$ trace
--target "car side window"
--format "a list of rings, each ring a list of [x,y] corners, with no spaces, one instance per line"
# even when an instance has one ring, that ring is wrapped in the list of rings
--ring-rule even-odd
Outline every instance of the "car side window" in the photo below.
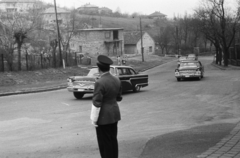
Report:
[[[110,73],[113,75],[115,75],[114,67],[113,69],[111,66],[110,71]]]
[[[129,73],[128,69],[124,68],[121,70],[123,71],[123,75],[129,75]]]
[[[136,74],[134,70],[130,69],[129,70],[131,75],[135,75]]]
[[[120,68],[116,69],[118,70],[118,75],[123,75],[122,69]]]
[[[118,68],[118,74],[121,75],[131,75],[131,74],[128,68]]]

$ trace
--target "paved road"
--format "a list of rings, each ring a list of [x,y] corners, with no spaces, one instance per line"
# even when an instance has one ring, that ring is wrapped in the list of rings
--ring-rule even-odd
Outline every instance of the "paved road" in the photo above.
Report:
[[[212,58],[205,57],[199,59],[204,62],[206,73],[204,79],[200,81],[194,80],[190,80],[178,82],[173,76],[176,63],[172,62],[144,72],[150,75],[149,86],[143,89],[138,93],[128,93],[124,94],[124,99],[120,107],[122,115],[122,119],[119,123],[119,142],[120,158],[151,158],[164,157],[168,158],[173,157],[194,157],[200,154],[216,143],[230,132],[239,120],[240,116],[239,102],[240,80],[240,74],[235,71],[223,71],[210,65]],[[0,143],[0,157],[17,158],[22,157],[35,158],[39,157],[50,158],[75,158],[79,157],[84,158],[98,158],[99,156],[94,128],[90,124],[89,117],[91,101],[91,95],[86,95],[83,100],[76,100],[72,95],[65,90],[57,90],[59,91],[3,97],[0,98]],[[198,146],[194,146],[197,142],[205,142]],[[189,136],[184,139],[184,136]]]

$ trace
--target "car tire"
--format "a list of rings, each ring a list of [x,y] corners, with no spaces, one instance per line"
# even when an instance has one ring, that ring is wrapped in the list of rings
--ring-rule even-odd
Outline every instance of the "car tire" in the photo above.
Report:
[[[198,80],[201,80],[202,77],[200,76],[199,78],[198,76]]]
[[[78,92],[73,92],[75,98],[78,99],[82,99],[84,95],[84,93]]]
[[[133,88],[133,92],[139,92],[141,88],[140,86],[134,86]]]
[[[181,81],[181,79],[179,78],[177,78],[177,81]]]

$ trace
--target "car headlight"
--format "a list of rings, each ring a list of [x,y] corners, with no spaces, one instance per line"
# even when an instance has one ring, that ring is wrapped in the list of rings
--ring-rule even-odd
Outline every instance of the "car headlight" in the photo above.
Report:
[[[200,69],[197,69],[196,72],[197,75],[200,75],[201,73]]]
[[[68,82],[68,86],[71,87],[73,86],[73,83],[72,82]]]
[[[91,85],[86,88],[90,89],[94,89],[94,87],[95,86]]]
[[[175,73],[175,75],[178,76],[179,74],[179,72],[176,68]]]

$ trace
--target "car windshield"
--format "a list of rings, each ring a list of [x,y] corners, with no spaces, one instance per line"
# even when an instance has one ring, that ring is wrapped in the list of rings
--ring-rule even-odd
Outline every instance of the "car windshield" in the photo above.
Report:
[[[184,63],[180,63],[180,67],[198,67],[199,65],[199,63],[191,62],[182,62]]]
[[[189,54],[188,57],[195,57],[197,55],[193,54]]]
[[[179,60],[186,60],[188,58],[186,57],[180,57]]]
[[[90,70],[87,76],[99,76],[99,73],[98,68],[94,68],[90,69]]]
[[[89,77],[95,76],[99,76],[99,73],[98,68],[94,68],[90,69],[90,70],[87,76],[91,76]],[[110,69],[110,73],[112,74],[116,74],[114,72],[114,68],[111,67]]]
[[[186,59],[191,60],[195,60],[195,57],[189,57]]]

